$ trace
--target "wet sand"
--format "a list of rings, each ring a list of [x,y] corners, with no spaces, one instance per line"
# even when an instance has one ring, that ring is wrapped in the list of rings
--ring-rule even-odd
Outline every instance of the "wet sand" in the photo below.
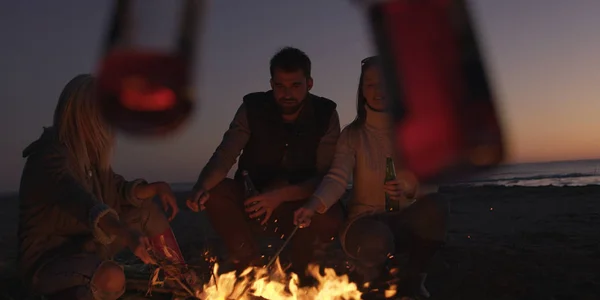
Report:
[[[462,187],[444,188],[440,191],[450,200],[450,218],[448,243],[432,265],[427,285],[434,299],[600,299],[600,186],[571,187]],[[8,195],[1,198],[2,208],[0,212],[0,267],[2,275],[0,299],[11,293],[13,299],[21,299],[17,291],[19,282],[10,277],[14,273],[18,211],[17,197]],[[199,245],[217,238],[204,216],[183,210],[172,223],[182,249],[197,249]],[[178,195],[179,200],[183,200],[183,195]]]

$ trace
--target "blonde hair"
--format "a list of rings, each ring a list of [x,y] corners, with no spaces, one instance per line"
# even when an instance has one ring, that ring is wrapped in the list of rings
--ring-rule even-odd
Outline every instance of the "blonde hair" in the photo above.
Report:
[[[107,171],[110,169],[114,139],[113,131],[100,114],[100,108],[95,98],[95,78],[88,74],[81,74],[70,80],[63,89],[59,98],[54,114],[53,124],[60,142],[67,149],[71,169],[79,179],[85,178],[87,173],[94,167],[101,172]]]

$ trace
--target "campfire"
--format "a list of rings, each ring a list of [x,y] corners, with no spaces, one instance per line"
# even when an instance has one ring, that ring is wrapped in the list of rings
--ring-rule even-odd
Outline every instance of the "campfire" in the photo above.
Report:
[[[202,286],[192,287],[178,280],[179,284],[187,290],[188,295],[203,300],[245,300],[258,299],[309,300],[313,299],[332,300],[361,300],[362,294],[355,282],[350,281],[348,275],[338,275],[333,268],[325,268],[321,274],[319,265],[310,265],[308,269],[309,274],[317,281],[315,285],[303,287],[299,286],[299,278],[297,274],[285,272],[278,259],[270,268],[250,267],[239,275],[234,271],[218,275],[219,265],[215,262],[210,280]],[[396,295],[396,287],[392,285],[383,293],[387,299]],[[151,286],[161,285],[165,282],[159,282],[151,279]]]
[[[240,274],[233,271],[219,275],[219,266],[216,256],[212,256],[206,248],[202,256],[209,266],[206,270],[211,274],[209,281],[200,282],[193,280],[196,284],[192,285],[186,276],[190,274],[186,267],[182,269],[180,265],[173,265],[168,259],[160,259],[159,256],[153,255],[158,265],[151,277],[147,293],[151,293],[153,287],[164,285],[164,281],[158,281],[159,270],[163,270],[185,290],[188,296],[203,300],[240,300],[263,299],[304,300],[318,299],[323,300],[361,300],[363,295],[357,284],[351,281],[348,275],[344,274],[338,275],[334,268],[323,268],[316,264],[310,264],[307,270],[309,275],[315,279],[314,284],[300,287],[300,279],[297,274],[286,271],[281,265],[279,258],[279,253],[283,247],[281,247],[268,264],[262,267],[249,267]],[[363,287],[371,291],[382,292],[387,299],[396,296],[396,285],[390,282],[385,290],[372,289],[367,282]],[[163,252],[168,254],[172,252],[166,245]]]
[[[268,299],[290,299],[298,300],[321,299],[325,300],[344,299],[350,300],[361,299],[362,294],[355,283],[351,282],[347,275],[338,276],[333,269],[326,268],[323,276],[319,271],[319,266],[315,265],[309,266],[309,272],[317,281],[317,285],[309,287],[298,287],[299,280],[297,275],[293,273],[285,273],[278,260],[271,270],[256,267],[246,269],[240,276],[236,276],[235,271],[217,276],[213,276],[209,283],[205,284],[202,291],[197,293],[196,298],[207,300],[219,300],[234,299],[245,300],[261,298]],[[218,272],[218,263],[215,267],[214,274]]]

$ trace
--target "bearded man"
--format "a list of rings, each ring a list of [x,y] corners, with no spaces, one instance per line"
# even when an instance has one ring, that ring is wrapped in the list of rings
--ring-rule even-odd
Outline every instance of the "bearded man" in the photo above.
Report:
[[[340,130],[339,120],[335,102],[309,93],[313,85],[310,59],[303,51],[287,46],[274,55],[270,61],[271,91],[252,93],[246,95],[222,141],[200,174],[187,204],[194,211],[206,209],[209,220],[217,233],[223,240],[231,258],[229,262],[238,270],[243,270],[246,266],[260,264],[260,252],[255,236],[286,237],[293,229],[292,212],[303,205],[312,194],[331,164]],[[330,241],[337,233],[343,220],[342,205],[336,204],[330,211],[313,219],[311,227],[298,231],[291,244],[292,270],[302,276],[313,257],[313,245]],[[245,171],[261,195],[248,198],[244,191],[244,175]],[[234,179],[225,178],[236,161],[240,155],[238,169]]]

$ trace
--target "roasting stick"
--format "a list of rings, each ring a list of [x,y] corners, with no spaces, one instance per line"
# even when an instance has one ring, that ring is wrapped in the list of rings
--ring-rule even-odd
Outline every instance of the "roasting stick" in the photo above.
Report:
[[[278,250],[274,255],[269,262],[265,267],[267,269],[274,263],[284,249],[289,243],[294,236],[297,231],[300,227],[300,225],[297,225],[290,234],[284,243]]]
[[[297,231],[300,227],[300,225],[297,225],[290,234],[283,244],[278,250],[268,263],[268,264],[263,267],[267,270],[277,259],[281,253],[289,243],[292,239]],[[237,299],[237,300],[241,299],[250,287],[252,282],[249,282],[244,289],[239,295]]]

